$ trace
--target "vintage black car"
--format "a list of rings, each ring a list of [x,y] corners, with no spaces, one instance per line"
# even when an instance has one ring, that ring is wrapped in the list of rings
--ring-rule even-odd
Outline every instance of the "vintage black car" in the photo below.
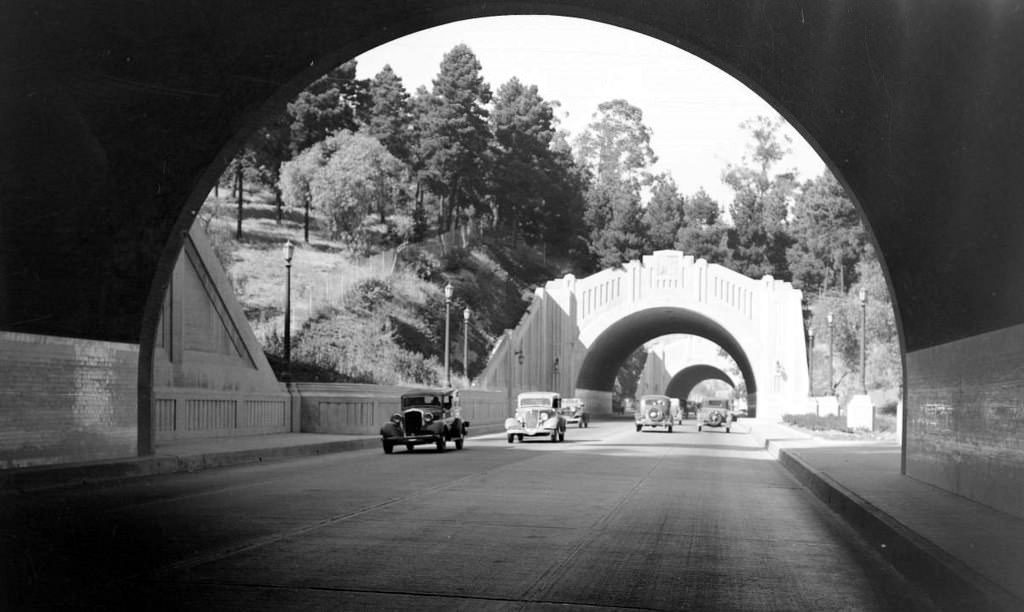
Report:
[[[663,395],[643,395],[640,400],[638,409],[635,414],[636,431],[640,432],[644,427],[656,428],[665,427],[670,434],[673,430],[671,414],[671,399]]]
[[[388,423],[384,424],[381,429],[382,445],[385,453],[390,454],[396,445],[405,445],[407,450],[412,451],[416,445],[433,444],[440,453],[446,450],[448,441],[454,441],[455,449],[462,449],[469,426],[468,422],[462,420],[457,389],[419,389],[402,394],[400,402],[401,412],[393,415]]]

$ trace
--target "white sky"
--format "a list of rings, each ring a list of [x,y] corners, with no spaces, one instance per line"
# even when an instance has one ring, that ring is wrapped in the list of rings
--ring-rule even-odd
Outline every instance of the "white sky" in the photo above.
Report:
[[[514,75],[527,85],[536,85],[544,100],[561,102],[555,114],[574,138],[586,127],[600,103],[621,97],[642,110],[644,123],[653,130],[652,147],[659,159],[656,170],[669,172],[687,197],[702,187],[727,211],[733,192],[721,182],[721,173],[728,163],[741,163],[751,139],[738,125],[759,115],[778,116],[777,112],[739,81],[701,59],[668,44],[631,31],[586,20],[548,16],[517,16],[467,20],[426,30],[389,43],[356,57],[359,78],[370,78],[389,63],[411,94],[421,85],[431,88],[444,54],[457,44],[466,43],[475,53],[493,93]],[[798,133],[787,125],[791,153],[775,170],[796,169],[801,180],[816,177],[824,170],[824,163]]]

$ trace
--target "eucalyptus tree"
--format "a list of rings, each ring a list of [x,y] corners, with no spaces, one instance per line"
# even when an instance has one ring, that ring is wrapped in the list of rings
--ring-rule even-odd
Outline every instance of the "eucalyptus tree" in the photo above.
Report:
[[[733,227],[729,237],[730,256],[729,265],[735,270],[752,277],[770,274],[780,278],[789,278],[786,250],[792,243],[787,227],[788,209],[796,188],[794,172],[773,173],[775,167],[788,153],[789,138],[781,133],[782,119],[759,116],[740,125],[750,133],[753,140],[748,154],[740,165],[729,165],[721,178],[735,193],[730,209]]]
[[[614,266],[639,256],[648,250],[647,232],[643,222],[641,190],[652,182],[650,168],[657,160],[650,145],[651,129],[644,124],[642,111],[625,100],[617,99],[600,104],[587,128],[576,141],[577,164],[592,176],[587,190],[585,215],[591,252],[600,266]]]

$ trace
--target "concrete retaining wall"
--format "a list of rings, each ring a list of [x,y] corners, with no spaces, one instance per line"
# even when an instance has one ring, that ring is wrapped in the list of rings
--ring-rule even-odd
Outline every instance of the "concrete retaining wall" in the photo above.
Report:
[[[136,345],[5,332],[0,332],[0,469],[135,456],[137,450],[137,419],[138,349]]]
[[[375,435],[392,414],[400,410],[399,397],[411,387],[391,387],[371,385],[298,383],[290,386],[296,396],[300,422],[300,431],[304,433]],[[462,418],[472,425],[490,425],[500,423],[510,414],[505,391],[487,391],[471,389],[460,391]]]

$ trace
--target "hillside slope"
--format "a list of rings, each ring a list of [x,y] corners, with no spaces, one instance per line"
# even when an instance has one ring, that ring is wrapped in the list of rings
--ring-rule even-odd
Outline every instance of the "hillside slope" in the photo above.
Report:
[[[284,211],[280,224],[269,193],[246,193],[241,240],[236,239],[237,208],[225,189],[217,196],[211,193],[197,221],[206,230],[232,282],[237,297],[280,378],[284,378],[283,333],[286,269],[282,247],[289,239],[295,246],[291,269],[291,306],[292,326],[290,379],[300,381],[338,381],[386,384],[441,384],[444,380],[444,284],[453,285],[450,326],[450,361],[453,381],[466,383],[464,363],[464,308],[470,308],[468,354],[470,379],[482,370],[492,345],[505,329],[516,325],[532,298],[532,287],[567,272],[567,262],[552,260],[528,247],[514,248],[495,237],[478,236],[466,246],[442,246],[441,241],[429,239],[419,244],[387,248],[367,258],[353,253],[350,245],[328,239],[324,221],[313,214],[309,243],[304,242],[302,211]]]

